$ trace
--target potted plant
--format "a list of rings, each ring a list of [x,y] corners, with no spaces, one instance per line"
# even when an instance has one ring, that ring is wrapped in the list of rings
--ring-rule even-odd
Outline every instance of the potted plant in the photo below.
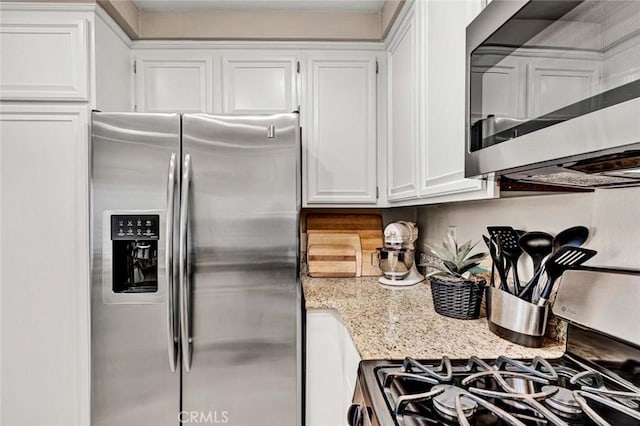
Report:
[[[439,314],[459,319],[478,319],[480,312],[480,308],[484,291],[486,280],[477,274],[488,272],[479,266],[482,260],[487,256],[485,252],[470,254],[477,244],[468,241],[461,245],[448,233],[440,245],[435,244],[431,245],[425,244],[428,254],[434,257],[437,261],[419,265],[432,268],[432,271],[426,274],[430,281],[435,310]]]

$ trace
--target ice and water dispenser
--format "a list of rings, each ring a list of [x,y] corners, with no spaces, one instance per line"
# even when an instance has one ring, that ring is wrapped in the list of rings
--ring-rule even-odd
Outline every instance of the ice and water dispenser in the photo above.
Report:
[[[160,223],[160,216],[151,214],[109,214],[110,221],[111,275],[110,289],[112,293],[123,294],[158,293],[158,247]]]

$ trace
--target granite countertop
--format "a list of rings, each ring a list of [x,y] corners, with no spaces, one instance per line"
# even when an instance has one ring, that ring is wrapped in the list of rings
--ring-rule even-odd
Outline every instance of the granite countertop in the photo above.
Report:
[[[539,355],[548,358],[560,357],[564,350],[564,343],[548,340],[542,348],[529,348],[512,343],[497,336],[488,329],[486,318],[482,317],[477,320],[459,320],[439,315],[434,310],[429,284],[425,281],[415,286],[401,289],[387,289],[377,284],[377,277],[347,278],[313,278],[304,276],[302,282],[307,310],[320,309],[336,310],[350,334],[362,359],[400,359],[407,356],[426,359],[438,358],[444,355],[454,358],[467,358],[474,355],[484,358],[494,358],[500,355],[523,358]]]

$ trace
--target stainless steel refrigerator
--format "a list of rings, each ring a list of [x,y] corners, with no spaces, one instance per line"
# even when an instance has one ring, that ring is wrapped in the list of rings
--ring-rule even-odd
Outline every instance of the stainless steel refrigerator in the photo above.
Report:
[[[300,147],[299,119],[296,113],[259,116],[233,116],[194,114],[92,113],[92,280],[92,426],[207,424],[252,425],[301,425],[301,372],[302,351],[301,326],[301,293],[299,277]]]

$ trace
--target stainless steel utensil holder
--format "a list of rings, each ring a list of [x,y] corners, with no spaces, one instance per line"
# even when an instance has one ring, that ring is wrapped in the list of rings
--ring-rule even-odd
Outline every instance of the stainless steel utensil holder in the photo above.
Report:
[[[490,330],[495,334],[505,339],[524,346],[533,347],[542,347],[549,311],[549,305],[540,306],[530,303],[511,294],[494,287],[487,287],[486,299],[487,317]]]

